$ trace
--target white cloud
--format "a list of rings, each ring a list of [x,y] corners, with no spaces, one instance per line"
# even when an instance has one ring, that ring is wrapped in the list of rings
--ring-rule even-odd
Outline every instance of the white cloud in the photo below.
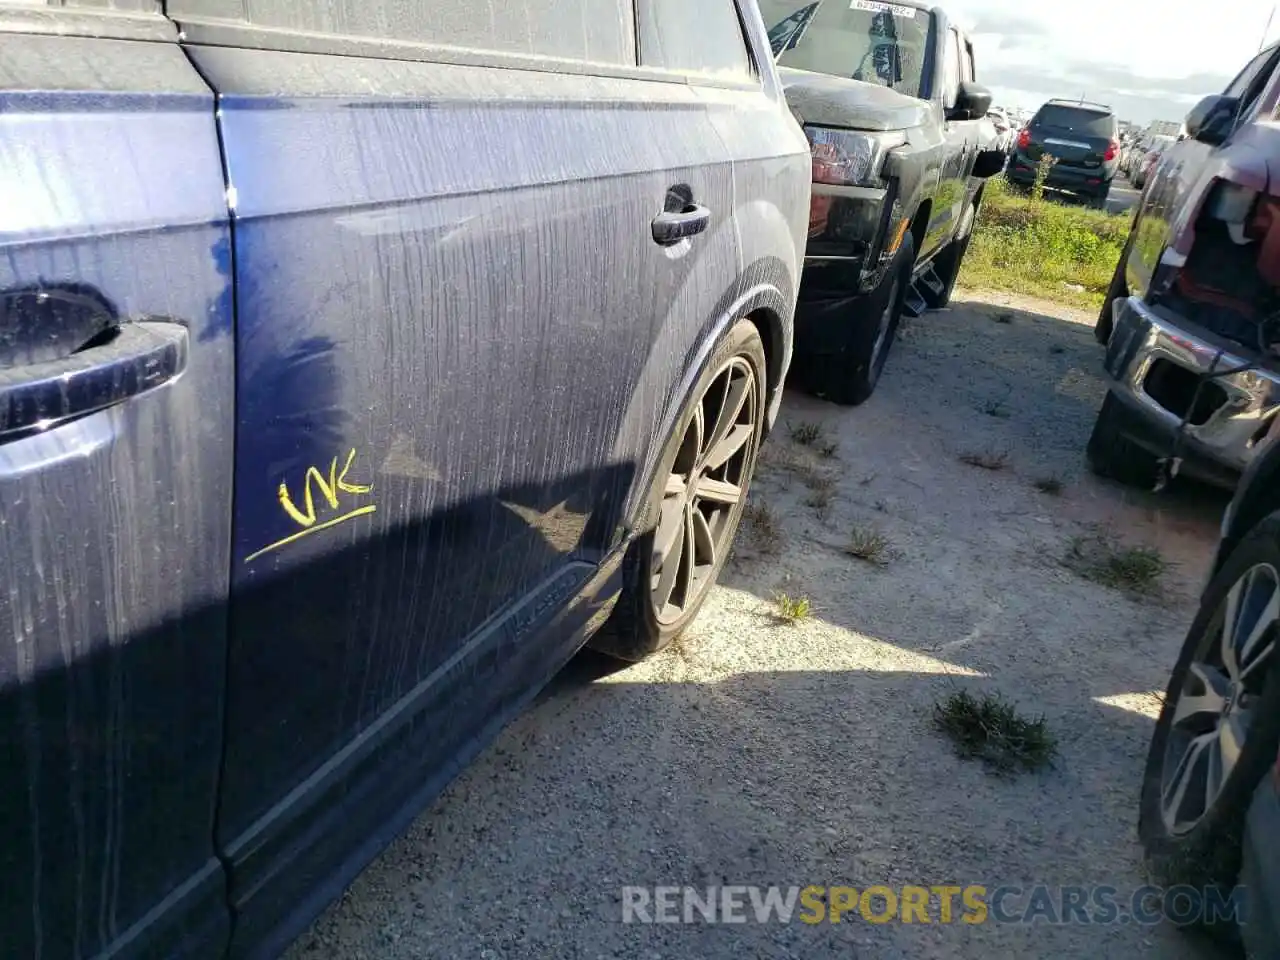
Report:
[[[1145,121],[1159,117],[1179,118],[1200,95],[1218,91],[1256,53],[1275,0],[1217,0],[1191,3],[1186,0],[1120,0],[1106,7],[1070,4],[1033,4],[1023,0],[955,0],[945,5],[955,19],[973,33],[980,80],[988,83],[1002,102],[1032,109],[1049,96],[1080,96],[1114,103],[1130,120]],[[1280,18],[1277,14],[1269,39],[1280,33]]]

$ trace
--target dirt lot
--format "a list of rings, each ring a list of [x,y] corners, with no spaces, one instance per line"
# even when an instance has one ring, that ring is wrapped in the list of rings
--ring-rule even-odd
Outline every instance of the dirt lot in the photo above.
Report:
[[[802,396],[790,396],[751,497],[774,515],[776,540],[755,523],[699,622],[678,648],[647,664],[612,673],[600,659],[584,656],[368,870],[295,947],[293,957],[440,958],[1088,957],[1209,958],[1217,954],[1171,929],[1134,926],[750,925],[623,925],[620,886],[666,884],[1109,884],[1127,892],[1145,881],[1134,833],[1138,779],[1155,711],[1211,551],[1224,497],[1197,487],[1157,498],[1102,484],[1087,474],[1082,454],[1102,392],[1090,318],[1015,297],[967,295],[951,310],[908,323],[876,397],[859,410],[842,410]],[[1003,779],[956,755],[931,724],[933,703],[958,688],[999,691],[1046,719],[1060,741],[1060,756],[1047,772]],[[1062,563],[1072,538],[1100,531],[1158,550],[1173,566],[1152,597],[1137,598],[1082,578]],[[887,538],[889,562],[881,567],[851,558],[843,550],[854,528],[874,528]],[[774,623],[771,599],[779,590],[812,598],[813,618],[794,627]],[[820,423],[820,442],[801,447],[787,429]],[[969,453],[1008,457],[1000,470],[960,462]],[[1043,494],[1034,483],[1055,478],[1061,495]]]

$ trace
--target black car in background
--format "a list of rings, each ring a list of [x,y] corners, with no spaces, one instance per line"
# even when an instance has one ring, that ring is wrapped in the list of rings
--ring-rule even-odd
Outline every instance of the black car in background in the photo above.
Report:
[[[1002,170],[1006,155],[995,147],[995,130],[986,120],[992,94],[977,82],[973,42],[939,9],[922,0],[813,2],[800,6],[796,0],[759,0],[788,102],[811,144],[813,181],[808,238],[796,325],[796,361],[791,382],[836,404],[857,405],[872,395],[887,360],[904,309],[945,308],[951,297],[983,197],[984,181]]]
[[[1046,187],[1071,192],[1087,198],[1098,208],[1105,207],[1113,180],[1118,170],[1120,153],[1118,122],[1113,110],[1108,106],[1080,101],[1050,100],[1039,109],[1031,121],[1019,134],[1006,174],[1011,183],[1029,186],[1035,181],[1038,165],[1045,155],[1055,158],[1045,182]]]

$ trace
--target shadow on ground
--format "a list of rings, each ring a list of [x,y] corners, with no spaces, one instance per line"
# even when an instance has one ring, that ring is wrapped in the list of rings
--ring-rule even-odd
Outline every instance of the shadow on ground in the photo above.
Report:
[[[721,663],[719,644],[698,642],[659,658],[651,667],[673,673],[666,680],[623,671],[589,653],[581,655],[529,712],[365,873],[295,949],[295,956],[387,957],[819,957],[1136,956],[1209,959],[1217,954],[1167,927],[942,923],[935,903],[932,924],[804,923],[650,925],[622,923],[622,886],[889,885],[1116,886],[1122,903],[1143,881],[1130,840],[1131,818],[1116,819],[1116,793],[1132,794],[1132,783],[1114,784],[1097,758],[1112,743],[1145,740],[1148,719],[1082,698],[1075,709],[1082,735],[1065,739],[1055,769],[1011,781],[958,758],[931,725],[929,705],[941,691],[983,684],[979,678],[884,669],[763,670],[698,681],[673,679]],[[1067,798],[1097,823],[1063,814]],[[1016,913],[1027,901],[1015,893],[1005,905]]]
[[[533,706],[364,874],[298,944],[294,956],[357,957],[774,958],[1151,957],[1206,960],[1220,954],[1166,926],[945,924],[633,925],[620,922],[623,885],[1110,884],[1125,894],[1146,882],[1134,834],[1138,781],[1159,699],[1193,606],[1225,496],[1190,484],[1159,497],[1098,482],[1085,469],[1082,453],[1104,389],[1088,319],[1002,296],[965,302],[907,325],[875,398],[853,411],[790,394],[749,500],[754,510],[718,589],[689,633],[658,658],[627,668],[587,652],[579,655]],[[1060,746],[1053,768],[1016,778],[998,777],[957,755],[933,725],[933,704],[958,689],[1000,692],[1027,714],[1044,715]],[[1082,578],[1062,563],[1073,537],[1100,534],[1157,549],[1170,568],[1146,595],[1123,593]],[[779,626],[771,615],[777,591],[811,597],[815,614],[796,626]],[[874,530],[886,540],[876,564],[847,555],[856,530]],[[970,466],[960,458],[976,451],[1003,455],[999,470]],[[817,424],[821,442],[798,444],[788,427]],[[1050,476],[1062,483],[1057,496],[1036,485]]]

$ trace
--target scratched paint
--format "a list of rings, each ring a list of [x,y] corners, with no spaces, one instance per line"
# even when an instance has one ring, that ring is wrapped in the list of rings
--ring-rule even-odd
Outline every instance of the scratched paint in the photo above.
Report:
[[[301,529],[272,542],[247,556],[244,562],[249,562],[273,551],[299,541],[309,535],[330,529],[350,520],[376,512],[376,503],[353,504],[348,500],[344,506],[342,494],[357,497],[371,493],[373,489],[372,484],[360,484],[348,478],[356,456],[356,450],[351,448],[339,473],[337,456],[330,460],[327,476],[314,466],[308,467],[303,480],[303,509],[295,504],[286,481],[282,480],[277,491],[279,504],[286,516]],[[337,511],[337,515],[318,515],[315,497],[317,489],[329,511]]]

